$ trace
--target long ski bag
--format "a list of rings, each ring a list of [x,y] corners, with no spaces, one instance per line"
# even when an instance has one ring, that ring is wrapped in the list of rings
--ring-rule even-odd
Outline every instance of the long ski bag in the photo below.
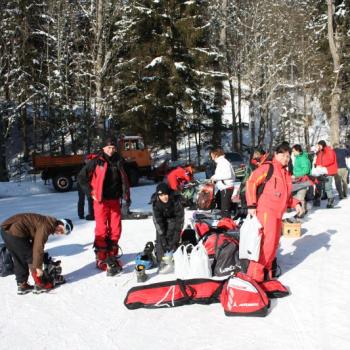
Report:
[[[260,286],[252,279],[247,275],[240,272],[230,278],[225,284],[220,299],[226,316],[258,316],[263,317],[267,315],[268,310],[270,303],[266,294]]]
[[[134,287],[129,290],[123,304],[129,309],[132,310],[140,308],[167,308],[193,304],[204,304],[206,305],[219,302],[219,298],[225,281],[219,281],[208,279],[192,279],[186,280],[176,279],[178,280],[156,283],[143,286]]]

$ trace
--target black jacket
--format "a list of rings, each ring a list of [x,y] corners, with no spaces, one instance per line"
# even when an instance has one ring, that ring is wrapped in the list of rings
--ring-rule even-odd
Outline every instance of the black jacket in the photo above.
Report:
[[[169,249],[174,249],[178,242],[180,238],[180,234],[184,224],[184,209],[181,202],[181,196],[173,191],[169,196],[169,201],[166,203],[161,202],[157,194],[155,193],[153,194],[151,199],[153,214],[153,221],[155,225],[157,231],[157,235],[166,237],[169,244]]]

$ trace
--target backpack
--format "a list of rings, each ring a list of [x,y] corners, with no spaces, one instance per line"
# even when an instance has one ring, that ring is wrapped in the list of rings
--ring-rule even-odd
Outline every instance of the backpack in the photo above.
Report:
[[[198,209],[205,210],[212,209],[215,203],[214,198],[214,185],[210,183],[203,185],[200,189],[198,193],[197,201],[197,205]]]
[[[258,316],[263,317],[267,315],[270,304],[269,300],[264,290],[254,280],[244,273],[239,272],[230,278],[225,284],[222,292],[220,296],[220,300],[226,316]]]
[[[212,261],[212,272],[213,276],[220,276],[218,277],[229,276],[234,271],[236,266],[240,263],[238,254],[239,248],[239,244],[237,240],[230,235],[223,233],[209,233],[204,239],[204,247],[205,247],[209,257]]]
[[[5,277],[14,273],[14,265],[12,257],[10,253],[4,244],[0,244],[0,277]]]

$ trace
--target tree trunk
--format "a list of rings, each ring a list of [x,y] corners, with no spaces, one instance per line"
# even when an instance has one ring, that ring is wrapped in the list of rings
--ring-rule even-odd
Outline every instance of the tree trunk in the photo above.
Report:
[[[334,72],[335,75],[333,88],[331,94],[330,101],[331,113],[329,118],[330,130],[330,141],[332,145],[339,143],[340,136],[339,138],[340,131],[339,127],[340,111],[340,100],[342,91],[340,87],[338,82],[340,70],[341,69],[340,62],[339,43],[337,40],[337,36],[333,28],[335,28],[334,19],[334,0],[327,0],[327,7],[328,11],[327,15],[328,19],[328,39],[331,55],[332,55]]]
[[[28,135],[28,128],[27,111],[27,107],[25,103],[21,110],[21,118],[22,138],[22,145],[23,159],[25,162],[28,161],[29,157]]]
[[[0,180],[1,182],[5,181],[9,181],[7,168],[6,163],[6,143],[4,121],[4,117],[2,114],[0,117]]]
[[[242,121],[241,115],[241,105],[242,95],[241,78],[240,65],[238,65],[237,75],[238,81],[238,118],[239,138],[239,144],[237,151],[241,153],[243,142]]]
[[[102,137],[104,133],[104,121],[103,90],[103,77],[102,73],[104,48],[103,45],[103,28],[104,0],[97,0],[96,26],[96,30],[95,34],[96,40],[96,49],[95,70],[96,80],[95,84],[96,90],[95,106],[97,118],[97,129],[98,135]]]

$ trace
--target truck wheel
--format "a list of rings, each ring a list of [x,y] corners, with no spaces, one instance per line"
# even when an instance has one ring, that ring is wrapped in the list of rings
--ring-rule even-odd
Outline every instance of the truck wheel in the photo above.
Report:
[[[129,170],[128,168],[128,176],[130,184],[131,187],[137,186],[137,185],[139,181],[139,174],[138,170],[134,168],[130,168]]]
[[[56,176],[55,176],[52,181],[53,181],[53,185],[56,191],[61,192],[67,192],[71,190],[73,185],[73,181],[71,177],[67,175],[61,174]]]

